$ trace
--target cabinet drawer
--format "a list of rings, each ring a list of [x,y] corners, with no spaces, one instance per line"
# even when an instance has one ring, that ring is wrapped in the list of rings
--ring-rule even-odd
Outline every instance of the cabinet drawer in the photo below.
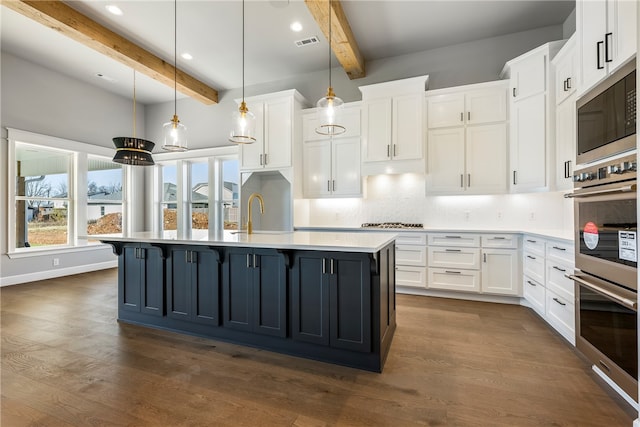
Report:
[[[574,273],[573,269],[562,264],[556,263],[552,260],[547,260],[546,265],[546,287],[566,300],[572,302],[574,301],[574,281],[564,276],[566,275]]]
[[[428,268],[428,287],[432,289],[453,290],[458,291],[479,292],[480,288],[480,271],[457,269]]]
[[[460,269],[479,269],[480,265],[480,248],[451,248],[429,247],[428,251],[429,263],[429,267],[449,268]]]
[[[543,239],[525,235],[523,239],[523,247],[524,251],[537,254],[545,257],[545,240]]]
[[[566,338],[570,342],[575,346],[575,311],[574,304],[551,291],[547,290],[546,295],[546,319],[549,324]]]
[[[399,233],[396,238],[396,245],[419,245],[426,246],[427,242],[427,235],[423,233]]]
[[[538,282],[524,275],[523,282],[523,296],[531,305],[538,314],[543,317],[545,316],[546,291],[545,287]]]
[[[545,283],[545,261],[544,256],[533,253],[526,252],[523,257],[523,274],[532,278],[540,283]]]
[[[434,246],[464,247],[480,247],[480,235],[457,233],[428,233],[428,241],[429,245]]]
[[[414,267],[397,265],[396,268],[396,285],[401,286],[419,288],[426,288],[427,286],[426,274],[427,270],[425,267]]]
[[[575,256],[574,247],[572,243],[561,243],[557,242],[549,241],[546,246],[546,257],[568,265],[573,265],[575,261]]]
[[[518,236],[510,234],[488,234],[486,235],[482,235],[481,238],[482,247],[487,248],[501,248],[518,249]]]
[[[395,259],[396,265],[402,265],[419,266],[426,267],[426,254],[427,250],[426,246],[397,245],[395,247],[396,255]]]

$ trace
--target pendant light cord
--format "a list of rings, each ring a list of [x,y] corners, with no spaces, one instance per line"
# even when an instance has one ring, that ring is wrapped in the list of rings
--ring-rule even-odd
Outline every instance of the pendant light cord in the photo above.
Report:
[[[136,138],[136,87],[136,73],[134,68],[133,70],[133,137]]]
[[[242,3],[242,95],[243,103],[245,100],[245,1],[243,0]]]
[[[332,16],[331,0],[329,0],[328,5],[329,3],[329,87],[332,87],[331,70],[332,64],[332,60],[331,56],[332,51],[331,47],[332,43],[332,35],[331,14]]]
[[[177,0],[174,0],[174,115],[177,115]]]

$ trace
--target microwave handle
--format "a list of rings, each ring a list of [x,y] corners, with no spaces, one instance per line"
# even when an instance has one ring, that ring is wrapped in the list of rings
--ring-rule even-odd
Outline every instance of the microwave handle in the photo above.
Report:
[[[626,186],[603,190],[596,190],[575,194],[577,193],[568,193],[563,196],[566,198],[584,198],[588,197],[601,195],[606,194],[623,192],[635,192],[637,187],[636,184]]]
[[[566,275],[566,277],[594,291],[603,295],[632,310],[637,311],[637,302],[626,298],[621,297],[592,283],[586,281],[582,279],[575,275]]]

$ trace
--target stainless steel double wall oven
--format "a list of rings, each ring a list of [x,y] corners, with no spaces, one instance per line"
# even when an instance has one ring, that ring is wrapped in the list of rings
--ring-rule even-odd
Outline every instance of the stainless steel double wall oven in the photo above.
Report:
[[[566,196],[574,199],[575,262],[576,272],[571,276],[575,283],[576,311],[576,347],[596,366],[632,398],[638,401],[637,258],[637,157],[634,150],[636,146],[636,123],[635,100],[636,77],[634,60],[577,102],[578,139],[577,162],[584,165],[575,171],[573,193]]]

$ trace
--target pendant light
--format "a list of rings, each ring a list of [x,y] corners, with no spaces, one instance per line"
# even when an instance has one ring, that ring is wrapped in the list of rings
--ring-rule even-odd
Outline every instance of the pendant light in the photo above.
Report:
[[[155,165],[151,153],[155,145],[152,141],[136,138],[136,94],[135,90],[136,86],[135,73],[134,69],[133,82],[133,137],[116,137],[112,139],[116,149],[116,153],[113,159],[113,162],[126,165],[141,166],[146,166]]]
[[[179,121],[177,113],[177,0],[174,0],[174,114],[172,119],[163,125],[163,130],[164,142],[162,147],[164,150],[176,152],[182,152],[187,151],[187,128]]]
[[[233,126],[230,132],[229,142],[239,144],[250,144],[256,142],[255,131],[255,116],[247,108],[245,100],[245,4],[244,0],[242,2],[242,101],[239,107],[238,111],[234,111],[232,115]]]
[[[337,123],[338,114],[344,103],[340,98],[336,96],[333,90],[331,76],[332,58],[332,26],[331,22],[332,8],[332,1],[329,0],[329,86],[326,95],[317,102],[318,126],[315,131],[319,134],[324,135],[339,135],[346,131],[345,127]]]

